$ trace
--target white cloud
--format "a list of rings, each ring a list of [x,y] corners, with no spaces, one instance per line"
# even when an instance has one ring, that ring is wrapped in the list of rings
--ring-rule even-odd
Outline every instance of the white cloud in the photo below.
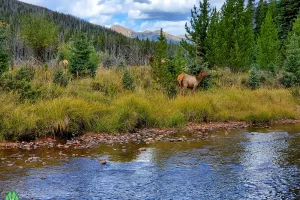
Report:
[[[69,14],[88,20],[93,23],[105,26],[116,24],[119,24],[135,31],[142,31],[146,29],[151,30],[156,30],[163,28],[165,31],[175,35],[185,33],[184,25],[190,15],[190,11],[194,5],[199,6],[199,0],[71,0],[20,0],[22,1],[33,4],[46,7],[50,9]],[[216,6],[219,10],[225,0],[209,0],[212,7]],[[135,20],[142,20],[143,24],[133,21]],[[121,18],[120,19],[120,15],[125,17]],[[141,26],[137,26],[137,24],[141,24]]]
[[[144,19],[148,18],[148,15],[146,14],[142,14],[140,10],[129,10],[128,13],[128,18],[131,19]]]
[[[94,18],[91,18],[89,21],[89,22],[95,24],[100,24],[104,26],[111,26],[110,23],[110,22],[112,18],[112,16],[110,15],[100,15],[102,16],[98,16]]]
[[[185,34],[185,30],[184,28],[186,21],[176,21],[178,22],[170,21],[155,21],[157,22],[151,21],[147,21],[142,23],[139,30],[140,32],[146,30],[154,31],[159,30],[163,27],[163,31],[171,34],[176,36],[178,35]]]

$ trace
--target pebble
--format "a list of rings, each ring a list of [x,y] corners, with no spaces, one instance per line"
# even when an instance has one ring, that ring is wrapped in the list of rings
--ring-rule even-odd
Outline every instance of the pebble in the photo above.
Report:
[[[8,165],[6,166],[10,167],[14,165],[13,163],[6,164]]]
[[[137,149],[140,151],[146,151],[146,148],[144,147]]]
[[[102,160],[101,159],[100,164],[105,165],[107,164],[106,160]]]

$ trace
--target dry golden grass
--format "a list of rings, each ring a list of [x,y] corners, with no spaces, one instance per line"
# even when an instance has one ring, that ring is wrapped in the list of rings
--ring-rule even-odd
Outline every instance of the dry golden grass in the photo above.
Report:
[[[0,91],[0,138],[8,140],[29,138],[31,139],[47,135],[62,135],[67,134],[78,135],[87,131],[104,132],[124,132],[133,131],[137,128],[146,127],[178,127],[183,126],[188,122],[231,121],[265,122],[282,119],[299,119],[300,113],[296,109],[300,99],[292,95],[291,89],[271,89],[267,86],[257,90],[251,90],[242,85],[242,80],[246,78],[245,74],[232,76],[230,72],[225,73],[216,80],[217,86],[206,91],[198,90],[195,95],[179,96],[171,100],[153,84],[148,67],[131,67],[130,71],[135,80],[136,88],[134,92],[123,90],[122,81],[123,71],[115,69],[106,70],[102,68],[99,69],[95,78],[84,78],[71,81],[65,89],[52,83],[52,70],[37,69],[33,83],[43,88],[42,96],[34,103],[18,101],[17,94]]]

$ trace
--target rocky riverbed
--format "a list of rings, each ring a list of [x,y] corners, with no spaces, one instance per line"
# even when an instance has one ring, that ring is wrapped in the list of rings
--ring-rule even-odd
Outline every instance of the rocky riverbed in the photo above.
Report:
[[[70,149],[68,148],[80,149],[95,148],[102,144],[110,145],[115,143],[124,144],[131,142],[135,142],[137,145],[142,143],[149,144],[154,143],[157,141],[175,142],[179,142],[189,140],[195,140],[210,137],[209,132],[214,131],[221,130],[225,130],[225,135],[227,130],[238,129],[244,129],[252,125],[245,122],[229,122],[223,123],[217,122],[215,123],[196,124],[190,123],[185,127],[180,129],[176,128],[164,128],[160,129],[156,128],[150,129],[141,129],[133,133],[118,133],[114,134],[102,133],[87,133],[82,136],[74,138],[70,140],[59,140],[51,138],[43,138],[35,141],[29,142],[0,142],[0,149],[14,149],[33,150],[39,148],[49,148]],[[300,123],[300,120],[282,120],[275,123]],[[178,135],[179,132],[183,133],[184,132],[191,134],[193,134],[193,137],[187,137],[183,135]],[[260,124],[259,126],[267,128],[269,126],[266,124]]]

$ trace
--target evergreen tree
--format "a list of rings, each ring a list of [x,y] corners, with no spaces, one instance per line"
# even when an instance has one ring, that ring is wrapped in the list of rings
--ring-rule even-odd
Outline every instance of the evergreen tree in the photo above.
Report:
[[[295,84],[298,85],[300,85],[300,49],[298,41],[299,41],[299,36],[295,35],[297,34],[295,32],[291,37],[286,49],[286,58],[284,62],[284,67],[285,71],[282,80],[282,82],[285,87],[290,87]]]
[[[176,68],[176,65],[172,67],[172,62],[168,61],[167,56],[168,56],[167,51],[167,41],[163,33],[162,29],[161,28],[160,36],[158,39],[156,52],[155,55],[153,63],[151,64],[152,70],[152,76],[155,81],[162,87],[169,97],[171,97],[175,96],[177,92],[176,89],[176,77],[178,74],[177,70],[182,71],[180,69]]]
[[[286,56],[287,56],[286,60],[284,62],[284,66],[287,72],[289,72],[295,74],[299,72],[300,70],[300,57],[299,36],[295,33],[291,36],[290,41],[290,42],[287,46]]]
[[[220,55],[219,51],[220,47],[219,49],[220,42],[219,44],[220,37],[218,32],[219,20],[219,14],[216,9],[217,8],[213,8],[212,13],[210,20],[210,23],[208,29],[206,41],[206,60],[213,66],[220,62],[219,55]]]
[[[128,90],[134,91],[133,90],[135,89],[134,80],[130,73],[128,69],[125,69],[122,80],[124,88]]]
[[[279,36],[282,42],[283,41],[284,41],[292,27],[292,24],[296,18],[299,13],[300,9],[300,1],[298,0],[281,0],[278,5],[279,9],[278,10],[278,18]]]
[[[293,24],[292,26],[292,30],[288,33],[288,37],[286,41],[286,44],[290,44],[290,40],[293,35],[296,34],[298,36],[300,36],[300,13],[297,17],[297,18]],[[300,46],[300,37],[297,38],[299,38],[298,43]]]
[[[163,85],[167,84],[166,75],[167,77],[167,65],[166,60],[168,56],[167,55],[167,42],[166,38],[163,33],[163,31],[161,28],[159,39],[158,37],[157,47],[154,59],[152,66],[152,73],[154,80]]]
[[[3,22],[0,19],[0,75],[5,72],[8,71],[9,66],[8,63],[10,58],[9,55],[9,50],[7,42],[8,42],[8,33],[7,24]]]
[[[35,56],[42,62],[46,61],[45,60],[44,54],[45,52],[45,48],[51,46],[56,45],[58,37],[57,30],[56,26],[53,21],[49,20],[46,16],[33,15],[29,15],[23,19],[22,23],[21,36],[28,45],[34,50],[35,54]]]
[[[276,26],[273,21],[271,14],[268,10],[265,21],[263,22],[257,42],[258,48],[257,62],[260,68],[263,69],[269,69],[269,67],[273,65],[278,66],[279,60],[279,53],[280,43]]]
[[[187,60],[186,59],[183,54],[183,49],[180,47],[178,47],[175,57],[168,63],[168,68],[169,74],[170,72],[172,76],[172,80],[176,80],[177,76],[181,73],[185,71],[186,71]]]
[[[266,15],[268,11],[268,5],[266,1],[267,0],[259,0],[258,6],[257,6],[255,14],[255,32],[256,36],[258,36],[260,32],[260,29],[266,17]]]
[[[253,26],[252,20],[254,14],[252,1],[249,2],[245,11],[243,11],[243,1],[238,1],[239,5],[239,10],[236,14],[236,16],[240,16],[241,17],[236,19],[239,20],[236,24],[236,25],[233,36],[234,45],[231,50],[230,63],[231,68],[235,71],[244,71],[248,69],[252,61],[252,57],[254,41]]]
[[[227,0],[223,6],[222,6],[220,15],[221,17],[220,21],[218,25],[218,29],[217,44],[216,42],[218,52],[216,54],[218,58],[216,59],[217,63],[216,64],[220,66],[229,67],[233,70],[238,71],[248,69],[251,62],[253,43],[253,26],[252,22],[253,14],[253,7],[249,3],[247,9],[244,8],[244,0]]]
[[[234,44],[233,38],[232,35],[234,33],[236,20],[234,18],[235,9],[235,5],[236,1],[234,0],[226,0],[226,1],[222,7],[220,12],[221,20],[220,18],[219,29],[220,37],[218,42],[220,46],[218,54],[219,53],[218,57],[219,57],[218,61],[219,61],[218,65],[224,67],[229,67],[230,63],[228,59],[230,56],[231,49],[233,48]]]
[[[260,81],[257,69],[253,66],[250,71],[249,78],[248,82],[250,87],[252,88],[250,89],[258,89],[260,86]]]
[[[70,60],[69,69],[70,73],[77,76],[84,76],[89,75],[94,76],[98,65],[98,56],[95,50],[91,45],[88,40],[86,35],[81,32],[75,38],[71,46]]]
[[[207,31],[209,23],[210,11],[210,9],[209,0],[203,0],[203,4],[200,0],[199,10],[195,5],[191,11],[190,27],[189,27],[186,22],[185,27],[187,33],[186,36],[187,41],[182,39],[181,43],[182,47],[188,52],[190,57],[192,58],[199,57],[204,57],[206,53],[206,49],[205,42],[207,35]]]

